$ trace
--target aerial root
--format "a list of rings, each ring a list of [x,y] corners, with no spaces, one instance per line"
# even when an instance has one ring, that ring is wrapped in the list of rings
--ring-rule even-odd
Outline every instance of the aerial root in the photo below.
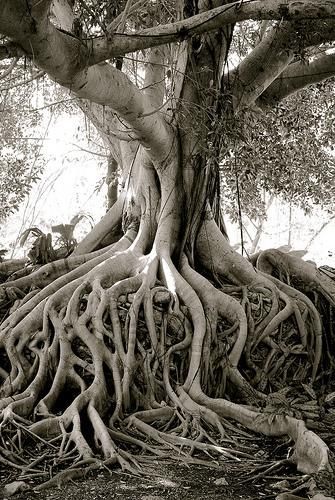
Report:
[[[308,359],[306,372],[310,372],[311,381],[315,380],[322,353],[322,331],[319,313],[306,295],[291,287],[285,288],[271,274],[277,275],[281,279],[289,283],[294,279],[294,285],[306,292],[316,289],[332,304],[335,296],[335,290],[334,281],[327,277],[322,281],[323,274],[311,264],[303,261],[299,258],[273,250],[260,253],[257,260],[257,267],[261,272],[253,274],[245,269],[245,276],[241,271],[241,288],[248,287],[248,300],[244,299],[248,321],[248,336],[244,353],[245,360],[249,368],[254,371],[254,382],[258,381],[260,391],[264,391],[271,379],[275,381],[276,375],[282,371],[285,383],[289,369],[285,371],[286,364],[290,362],[289,356]],[[269,357],[267,363],[266,371],[254,361],[251,355],[252,350],[259,352],[265,345],[269,350]],[[298,330],[301,342],[299,347],[292,348],[288,347],[293,341],[289,336],[285,339],[290,330],[287,326],[290,322]],[[215,273],[225,275],[224,265],[216,257],[212,256]],[[301,369],[294,377],[300,379],[307,378],[308,373],[304,375]],[[254,311],[252,321],[248,302],[251,298],[251,308],[257,307],[258,311]],[[264,297],[255,304],[253,294]],[[284,353],[281,347],[285,341],[286,346]],[[292,367],[298,366],[298,362],[291,362]],[[271,304],[269,311],[267,303]],[[262,366],[266,361],[262,360]]]
[[[276,378],[279,372],[283,373],[282,383],[285,384],[290,366],[296,366],[294,358],[307,359],[305,374],[296,374],[295,379],[306,379],[309,370],[311,381],[315,380],[322,353],[322,327],[319,314],[310,299],[300,292],[272,277],[264,274],[266,288],[255,285],[242,289],[242,304],[245,308],[248,326],[248,334],[243,353],[247,367],[254,372],[252,385],[259,388],[262,393],[265,389],[267,384],[276,384]],[[258,361],[253,361],[255,352],[259,360],[259,352],[267,353],[260,366]],[[275,385],[271,391],[281,388]],[[275,292],[271,291],[275,286]]]
[[[23,459],[19,457],[18,453],[22,454],[21,433],[26,434],[38,444],[44,445],[49,451],[42,455],[45,460],[52,463],[51,475],[59,468],[63,469],[37,488],[41,489],[61,484],[65,481],[82,476],[94,469],[118,463],[122,469],[132,473],[138,473],[139,469],[138,462],[126,451],[118,448],[113,439],[113,435],[123,442],[123,434],[114,432],[106,427],[99,414],[90,402],[87,409],[87,415],[91,423],[94,432],[96,449],[101,449],[104,459],[98,459],[84,437],[82,430],[81,416],[73,409],[72,414],[72,430],[65,429],[63,416],[55,417],[51,425],[46,425],[46,420],[40,421],[29,426],[19,424],[20,417],[13,414],[11,420],[6,423],[2,422],[2,435],[6,437],[6,444],[0,447],[0,463],[20,470],[25,476],[45,478],[45,473],[36,467],[42,461],[41,457],[28,464]],[[129,442],[137,443],[136,439],[128,437]],[[61,438],[60,446],[53,444]],[[47,440],[39,434],[46,434]],[[146,448],[144,442],[142,448]]]
[[[245,479],[240,481],[240,484],[244,484],[250,482],[254,482],[263,477],[268,475],[275,470],[277,470],[286,465],[290,463],[290,460],[285,458],[280,460],[276,461],[270,465],[267,463],[252,469],[252,470],[247,472],[247,476],[249,476]]]
[[[226,360],[223,366],[226,377],[239,391],[245,400],[250,404],[254,404],[265,399],[266,396],[252,387],[242,375],[238,369],[238,365],[247,342],[248,334],[248,319],[243,307],[237,299],[228,295],[217,289],[206,279],[190,267],[185,256],[183,257],[181,272],[184,277],[200,298],[206,312],[207,323],[206,324],[206,332],[203,340],[205,345],[207,339],[212,351],[214,345],[218,343],[218,339],[216,335],[216,326],[218,317],[223,318],[231,324],[235,325],[232,332],[238,332],[232,343],[230,351],[227,348],[225,353]],[[209,365],[202,367],[202,384],[206,389],[206,379],[209,386],[213,386],[214,380],[210,377],[206,376],[210,369]],[[213,354],[208,354],[208,359],[213,359]],[[214,385],[218,386],[217,379]]]
[[[13,329],[21,322],[22,325],[28,325],[28,327],[33,323],[36,329],[41,328],[44,306],[46,298],[56,296],[55,300],[59,300],[60,295],[64,303],[69,298],[85,276],[91,272],[96,273],[95,268],[99,269],[99,265],[106,261],[110,262],[113,257],[120,262],[121,268],[123,267],[123,261],[127,259],[129,268],[134,262],[135,257],[131,254],[127,253],[127,249],[130,245],[134,235],[129,236],[126,234],[120,241],[115,244],[106,252],[102,252],[98,251],[96,256],[86,261],[69,272],[65,267],[66,274],[62,273],[58,278],[52,281],[36,293],[32,294],[30,300],[24,300],[20,307],[9,316],[2,324],[0,335],[0,346],[2,337],[8,328]],[[49,276],[49,270],[43,267],[36,272],[43,276],[46,272]],[[11,288],[8,283],[1,284],[1,290],[5,292],[7,287]],[[78,257],[73,257],[73,259],[78,259]]]

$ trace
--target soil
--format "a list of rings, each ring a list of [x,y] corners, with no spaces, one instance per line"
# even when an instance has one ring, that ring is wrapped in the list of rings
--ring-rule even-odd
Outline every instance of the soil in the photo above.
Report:
[[[11,497],[15,500],[161,500],[274,500],[279,493],[294,491],[299,497],[310,498],[311,489],[335,497],[334,473],[324,472],[312,477],[300,474],[294,465],[287,463],[286,459],[290,450],[288,437],[273,439],[264,436],[242,441],[248,450],[249,457],[240,460],[199,455],[195,458],[202,460],[202,464],[189,464],[174,455],[164,459],[158,458],[142,463],[141,474],[136,475],[125,472],[116,467],[109,469],[105,466],[89,473],[81,480],[65,482],[58,487],[38,491],[34,490],[38,483],[25,479],[24,485],[25,489]],[[5,500],[10,497],[3,487],[19,479],[20,471],[0,465],[0,500]],[[24,448],[25,454],[35,452],[34,459],[41,449],[29,447]],[[335,455],[331,452],[331,462],[335,470]],[[42,466],[49,475],[48,464]]]
[[[93,476],[81,481],[67,483],[62,487],[39,492],[27,490],[15,495],[15,500],[103,500],[108,499],[135,500],[155,500],[168,499],[172,500],[187,499],[207,500],[211,499],[230,500],[235,499],[254,500],[262,498],[274,498],[274,490],[266,491],[262,481],[255,485],[245,484],[240,484],[243,478],[236,465],[223,465],[216,469],[195,465],[188,466],[183,464],[156,462],[144,476],[137,477],[117,470],[109,472],[104,470],[97,473]],[[2,474],[3,484],[13,481],[10,474]],[[2,491],[1,499],[7,498]]]
[[[307,478],[298,474],[295,467],[286,465],[260,477],[258,476],[283,457],[273,453],[276,447],[274,441],[270,442],[262,439],[256,443],[252,443],[250,450],[255,459],[244,459],[237,461],[207,457],[210,466],[202,465],[192,465],[173,459],[157,459],[145,466],[141,475],[135,476],[115,468],[111,470],[104,468],[90,473],[86,479],[73,481],[62,485],[58,488],[52,488],[38,492],[33,490],[34,485],[32,481],[25,483],[30,488],[16,494],[13,498],[17,500],[108,500],[116,499],[125,500],[159,500],[163,499],[176,500],[217,500],[241,500],[274,500],[277,494],[286,490],[280,485],[285,484],[291,489],[305,482]],[[18,479],[18,473],[12,469],[2,468],[0,472],[0,500],[10,497],[4,490],[4,486]],[[283,442],[276,448],[283,448]]]

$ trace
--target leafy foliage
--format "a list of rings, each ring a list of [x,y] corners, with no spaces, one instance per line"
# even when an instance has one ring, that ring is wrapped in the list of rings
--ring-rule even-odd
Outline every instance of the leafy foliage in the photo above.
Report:
[[[35,237],[30,250],[28,253],[28,257],[33,264],[45,264],[54,260],[55,260],[56,256],[55,251],[52,245],[52,237],[51,233],[46,234],[42,232],[39,228],[33,227],[27,229],[22,235],[20,241],[21,246],[23,246],[27,240],[30,235]]]
[[[52,233],[46,233],[45,233],[37,227],[32,227],[25,230],[20,239],[20,245],[24,247],[29,237],[33,236],[34,237],[28,256],[31,262],[39,265],[48,263],[61,258],[64,258],[71,254],[77,245],[77,241],[74,235],[74,231],[80,220],[87,219],[93,228],[93,219],[87,214],[83,213],[79,213],[72,218],[69,224],[60,224],[51,227]],[[58,235],[54,243],[53,241],[52,234]]]
[[[330,213],[334,213],[335,185],[333,181],[335,174],[335,165],[333,152],[335,96],[332,88],[333,82],[329,81],[307,89],[289,98],[271,111],[264,112],[257,108],[233,118],[230,123],[228,133],[228,141],[221,165],[221,172],[224,197],[223,202],[225,209],[234,221],[238,216],[238,208],[235,200],[238,190],[242,212],[252,218],[256,212],[258,216],[265,216],[264,192],[278,196],[309,212],[317,205]]]
[[[31,109],[31,97],[33,93],[33,82],[22,84],[22,74],[28,79],[28,74],[24,72],[25,68],[21,65],[12,72],[1,82],[0,91],[0,111],[1,115],[0,126],[0,222],[4,222],[8,215],[18,209],[20,204],[29,192],[33,183],[37,181],[43,169],[44,164],[40,154],[40,141],[31,138],[35,131],[41,114]],[[0,64],[0,74],[5,72],[9,62],[5,60]]]
[[[135,2],[130,6],[126,16],[123,19],[123,13],[127,3],[126,0],[99,1],[97,0],[78,0],[74,2],[74,10],[76,17],[73,28],[74,32],[80,37],[83,32],[91,35],[104,34],[112,22],[114,29],[119,29],[123,22],[127,20],[127,26],[138,29],[145,28],[157,24],[171,22],[175,20],[176,12],[175,1],[170,1],[162,0],[152,1],[144,0]],[[122,25],[122,30],[126,27]]]

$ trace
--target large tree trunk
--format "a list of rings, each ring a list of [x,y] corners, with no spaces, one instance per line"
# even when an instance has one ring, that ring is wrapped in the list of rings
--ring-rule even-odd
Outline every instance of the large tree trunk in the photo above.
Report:
[[[283,399],[292,381],[309,386],[317,381],[321,358],[323,370],[332,363],[322,348],[323,338],[331,333],[330,325],[322,326],[320,314],[312,300],[314,292],[318,307],[328,310],[335,305],[335,287],[331,279],[301,260],[274,250],[260,254],[254,265],[232,250],[223,228],[217,205],[218,156],[226,146],[224,137],[211,138],[210,129],[231,119],[235,101],[246,103],[259,97],[259,86],[269,86],[292,58],[285,50],[289,29],[274,30],[259,45],[256,63],[261,64],[261,55],[279,43],[282,56],[248,96],[240,94],[248,60],[236,79],[236,99],[229,99],[222,69],[227,56],[233,27],[229,24],[214,34],[199,35],[189,42],[183,57],[184,81],[179,86],[178,105],[169,110],[162,106],[164,95],[164,52],[157,48],[151,50],[142,94],[120,70],[107,63],[81,67],[80,46],[48,22],[46,2],[38,2],[31,13],[36,22],[28,40],[12,27],[0,26],[1,30],[17,41],[51,76],[83,98],[112,107],[130,128],[116,131],[138,145],[122,166],[126,180],[116,203],[70,257],[42,267],[29,275],[1,285],[2,299],[14,305],[3,320],[0,332],[1,419],[3,436],[14,442],[17,431],[35,437],[58,452],[57,465],[60,471],[47,485],[76,476],[81,467],[95,467],[99,460],[133,470],[135,461],[126,444],[159,456],[181,448],[237,456],[241,451],[218,446],[230,427],[227,417],[254,431],[273,436],[289,435],[296,443],[292,460],[304,474],[330,468],[327,445],[296,416],[318,418],[318,406],[291,389],[299,410],[280,414],[273,405],[277,391]],[[122,222],[123,234],[117,242],[98,250],[107,234]],[[199,2],[195,10],[183,12],[189,16],[206,14],[206,2]],[[10,18],[26,11],[25,2],[16,1],[16,9],[5,13]],[[213,427],[217,430],[217,444],[206,438]],[[5,460],[22,469],[14,453]],[[76,467],[64,467],[71,452]],[[22,29],[31,30],[26,17],[21,18]],[[44,44],[46,34],[53,44]]]

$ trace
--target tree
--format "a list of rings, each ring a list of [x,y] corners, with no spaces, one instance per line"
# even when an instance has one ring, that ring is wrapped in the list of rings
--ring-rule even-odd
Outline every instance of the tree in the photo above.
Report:
[[[220,446],[229,417],[256,432],[274,436],[289,435],[296,444],[291,460],[304,474],[330,469],[329,448],[313,430],[320,416],[313,390],[321,392],[332,365],[333,325],[327,321],[335,304],[335,287],[331,277],[298,258],[273,250],[262,252],[252,264],[231,249],[220,212],[219,164],[223,154],[235,154],[226,131],[233,127],[235,116],[251,107],[270,107],[301,88],[334,75],[334,55],[326,50],[334,38],[335,4],[330,0],[222,2],[85,2],[38,0],[3,0],[0,5],[0,32],[5,36],[1,50],[7,58],[22,52],[55,81],[72,92],[102,132],[122,173],[118,199],[109,211],[67,259],[43,266],[27,276],[5,282],[0,289],[5,303],[16,298],[9,315],[3,318],[0,335],[2,388],[0,401],[2,428],[10,443],[18,430],[44,442],[52,439],[52,448],[60,452],[55,463],[58,473],[46,485],[73,477],[100,465],[99,458],[132,471],[142,456],[133,457],[130,450],[141,450],[159,456],[180,448],[226,454],[227,449]],[[265,35],[232,72],[224,73],[236,24],[248,20],[267,23]],[[14,453],[4,449],[2,459],[22,469]],[[209,438],[208,428],[217,430],[216,446]],[[285,413],[277,403],[284,400],[290,403]],[[66,469],[69,453],[76,465]],[[130,65],[126,59],[136,51]],[[307,430],[303,418],[311,420]]]

